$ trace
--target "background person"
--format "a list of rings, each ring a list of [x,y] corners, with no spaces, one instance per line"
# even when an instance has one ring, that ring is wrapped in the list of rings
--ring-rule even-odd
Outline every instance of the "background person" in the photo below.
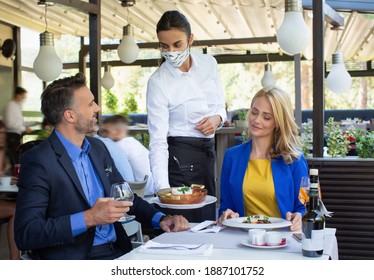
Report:
[[[147,94],[148,129],[150,134],[150,156],[152,172],[157,189],[173,187],[179,187],[183,184],[190,185],[194,183],[205,185],[209,195],[215,195],[215,178],[214,169],[215,157],[214,136],[217,129],[222,126],[226,118],[225,106],[222,88],[220,83],[216,60],[212,56],[205,54],[194,54],[189,51],[194,39],[189,22],[184,15],[177,11],[167,11],[162,16],[157,24],[156,30],[162,58],[165,60],[148,81]],[[216,220],[215,205],[211,204],[201,209],[187,210],[184,214],[191,221],[197,222],[208,219]]]
[[[22,167],[18,184],[19,190],[17,200],[15,223],[15,240],[20,250],[32,250],[33,258],[44,259],[114,259],[131,250],[131,243],[118,219],[126,212],[136,216],[137,221],[153,227],[159,226],[166,231],[175,231],[189,229],[188,221],[180,216],[169,217],[135,195],[134,201],[116,201],[109,197],[111,184],[124,181],[105,146],[100,140],[85,135],[97,131],[97,115],[100,109],[86,83],[84,75],[79,73],[75,76],[53,81],[41,95],[42,112],[55,128],[48,138],[22,156]]]
[[[137,182],[143,181],[146,175],[148,175],[148,180],[144,192],[145,195],[152,195],[158,192],[154,186],[154,184],[150,164],[149,157],[149,153],[148,149],[143,146],[138,140],[133,137],[128,137],[128,120],[124,116],[118,115],[113,115],[106,118],[103,122],[102,132],[103,137],[109,138],[118,144],[122,156],[125,155],[129,162],[133,172],[134,176],[134,181]],[[119,153],[118,149],[116,153]]]
[[[24,88],[20,87],[16,87],[13,98],[11,101],[6,104],[3,110],[3,122],[4,120],[7,136],[7,155],[11,164],[13,170],[14,165],[19,162],[17,154],[17,149],[21,143],[22,135],[25,133],[31,133],[32,129],[28,126],[30,126],[38,124],[38,122],[25,122],[22,113],[22,105],[27,97],[27,92]]]
[[[17,247],[14,238],[14,221],[16,205],[16,201],[4,200],[0,199],[0,219],[8,219],[7,230],[7,234],[9,253],[9,259],[14,260],[20,260],[20,252]],[[4,164],[5,158],[6,142],[6,138],[5,127],[4,122],[0,120],[0,176],[4,176]]]
[[[274,217],[281,217],[292,221],[291,230],[301,230],[301,216],[305,211],[305,206],[298,200],[301,178],[308,175],[308,166],[299,146],[297,125],[294,120],[290,96],[276,87],[261,89],[252,99],[250,111],[247,118],[250,138],[249,142],[231,148],[226,151],[222,168],[221,179],[221,191],[219,215],[219,223],[228,218],[258,214]]]

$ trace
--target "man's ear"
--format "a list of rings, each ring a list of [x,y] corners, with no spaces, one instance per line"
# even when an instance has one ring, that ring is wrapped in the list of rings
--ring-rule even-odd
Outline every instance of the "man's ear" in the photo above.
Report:
[[[63,114],[63,118],[69,123],[71,123],[75,122],[76,118],[76,116],[73,110],[65,110]]]

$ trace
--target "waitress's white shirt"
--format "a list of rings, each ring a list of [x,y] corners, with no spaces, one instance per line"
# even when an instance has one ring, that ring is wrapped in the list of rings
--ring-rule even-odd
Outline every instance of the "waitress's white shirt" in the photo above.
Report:
[[[187,72],[182,72],[165,61],[148,80],[147,95],[148,128],[150,136],[150,162],[154,180],[157,189],[169,188],[168,171],[168,150],[167,137],[171,136],[198,137],[202,138],[206,136],[194,128],[196,123],[206,116],[220,115],[224,123],[226,116],[224,97],[218,73],[217,62],[211,55],[203,54],[191,54],[192,62],[191,69]],[[206,137],[209,138],[214,137],[214,134]]]

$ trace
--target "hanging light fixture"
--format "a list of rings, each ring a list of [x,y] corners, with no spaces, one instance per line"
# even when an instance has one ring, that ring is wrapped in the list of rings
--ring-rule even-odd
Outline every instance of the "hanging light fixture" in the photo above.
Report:
[[[331,67],[330,72],[327,77],[327,85],[330,90],[336,94],[340,94],[346,92],[350,88],[352,83],[352,79],[345,67],[343,53],[339,49],[339,31],[342,30],[342,27],[333,27],[332,30],[336,30],[336,51],[332,55],[332,63]]]
[[[292,55],[299,53],[305,49],[308,45],[311,39],[311,33],[307,25],[304,20],[302,10],[302,0],[285,0],[285,14],[283,22],[277,32],[277,39],[278,43],[283,50],[288,53]]]
[[[105,65],[104,72],[104,74],[101,80],[101,84],[104,88],[109,90],[110,89],[114,86],[115,81],[111,73],[111,66],[107,65]]]
[[[4,57],[13,61],[15,58],[16,45],[14,41],[11,39],[7,39],[2,43],[1,39],[0,42],[0,48],[1,52]]]
[[[265,69],[263,78],[261,80],[261,85],[264,87],[271,87],[275,86],[276,82],[276,80],[274,76],[273,75],[272,71],[272,67],[269,60],[269,53],[267,53],[267,62],[265,65]]]
[[[119,57],[121,61],[127,64],[133,63],[137,59],[139,52],[139,48],[135,41],[134,34],[134,29],[131,25],[130,23],[123,27],[123,37],[119,46],[118,47],[117,52]],[[127,7],[128,17],[128,23],[129,21],[129,12],[128,7],[135,5],[135,1],[120,1],[122,2],[122,6]]]
[[[44,1],[39,1],[38,4],[45,6],[45,13],[44,17],[45,17],[46,28],[44,32],[40,34],[40,49],[38,54],[33,64],[33,68],[35,73],[37,77],[46,82],[51,81],[57,78],[60,74],[62,70],[62,63],[60,59],[57,55],[54,46],[54,34],[47,31],[47,7],[53,3]]]
[[[327,85],[329,89],[333,92],[337,94],[340,94],[345,92],[350,88],[352,83],[352,79],[348,72],[347,71],[344,62],[343,53],[338,51],[333,54],[332,55],[332,63],[331,67],[330,72],[327,77]]]

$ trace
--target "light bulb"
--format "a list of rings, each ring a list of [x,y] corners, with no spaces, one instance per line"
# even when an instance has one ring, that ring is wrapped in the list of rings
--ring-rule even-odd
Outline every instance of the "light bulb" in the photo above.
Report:
[[[272,68],[270,64],[268,63],[266,64],[265,65],[265,69],[263,78],[261,80],[261,84],[264,88],[266,87],[270,87],[275,86],[276,80],[273,75],[272,72]]]
[[[115,81],[110,71],[111,67],[108,65],[105,66],[104,74],[101,80],[101,85],[106,89],[111,89],[114,85]]]
[[[277,32],[277,41],[281,48],[286,52],[292,55],[299,53],[305,49],[308,46],[311,39],[311,33],[307,25],[304,20],[302,12],[302,4],[301,0],[286,0],[285,5],[285,14],[283,22]]]
[[[55,79],[59,76],[61,72],[63,67],[62,63],[60,59],[57,55],[54,46],[54,38],[53,33],[46,31],[40,34],[40,49],[38,54],[33,64],[33,68],[35,73],[37,77],[46,82],[51,81]]]
[[[332,55],[332,63],[330,72],[327,77],[327,85],[329,89],[333,92],[338,94],[343,93],[348,90],[351,86],[352,82],[352,78],[351,77],[347,71],[344,62],[343,55],[341,52],[337,52]]]
[[[131,25],[125,25],[123,29],[123,38],[117,50],[118,55],[121,61],[127,64],[133,63],[137,58],[139,53],[139,48],[135,41],[133,34],[134,33],[133,28]]]

